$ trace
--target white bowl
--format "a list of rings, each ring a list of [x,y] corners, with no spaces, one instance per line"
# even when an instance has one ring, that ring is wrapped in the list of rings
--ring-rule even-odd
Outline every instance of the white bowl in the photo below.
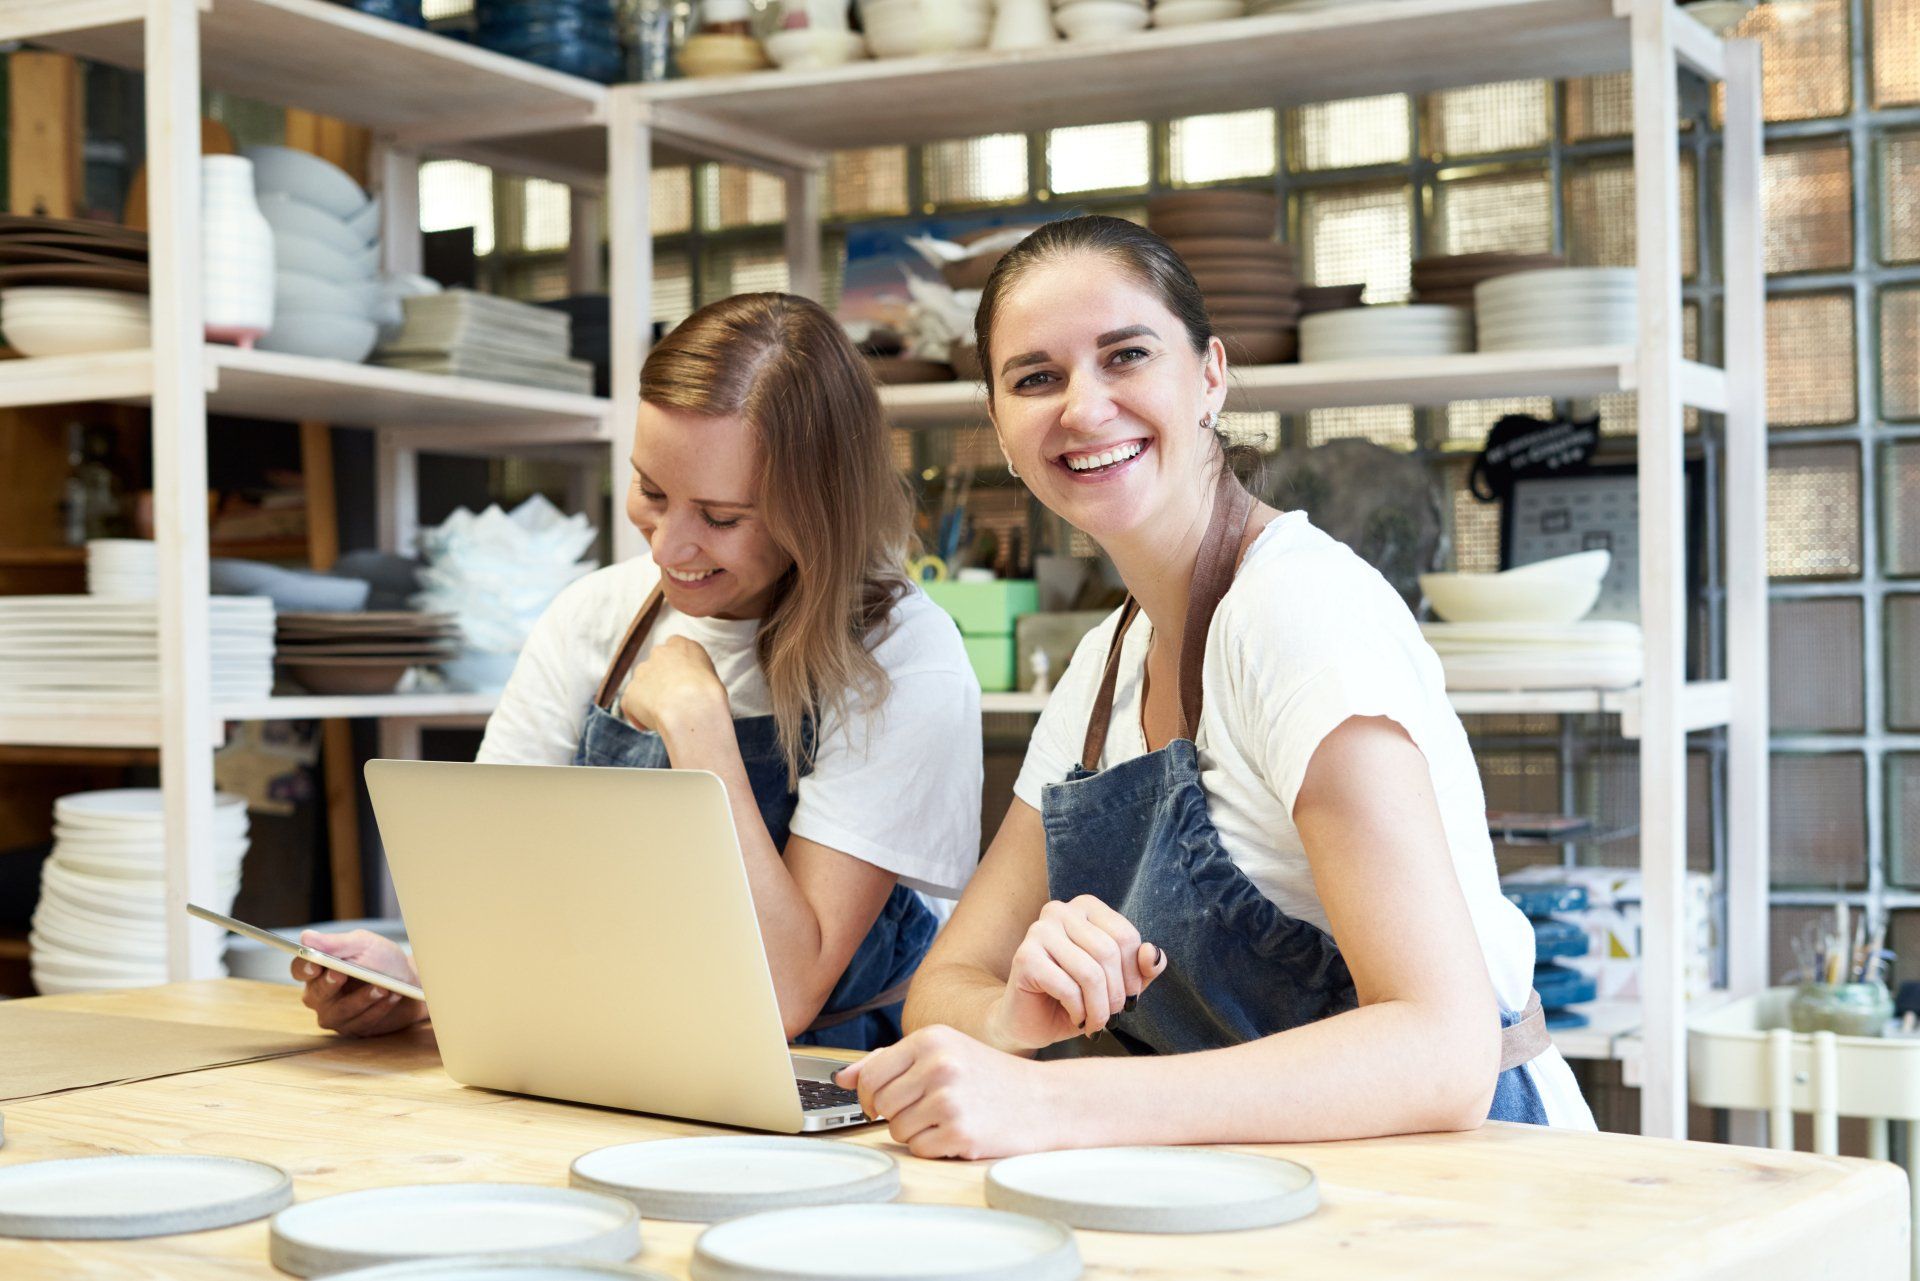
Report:
[[[1246,11],[1244,0],[1161,0],[1152,10],[1152,23],[1157,29],[1204,23],[1243,16]]]
[[[1075,0],[1054,12],[1055,23],[1069,40],[1096,40],[1117,38],[1146,28],[1149,21],[1148,10],[1127,0]]]
[[[1596,583],[1603,582],[1611,566],[1612,552],[1603,548],[1569,554],[1510,568],[1503,572],[1509,576],[1522,579],[1541,577],[1568,577]]]
[[[378,338],[378,327],[371,319],[325,312],[282,310],[276,317],[273,328],[256,343],[263,350],[357,363],[363,362],[372,351]]]
[[[310,153],[279,145],[242,148],[242,154],[254,162],[256,190],[265,193],[278,192],[295,196],[309,204],[343,219],[363,214],[369,202],[367,194],[344,170]]]
[[[1441,573],[1419,575],[1420,586],[1436,614],[1445,621],[1458,623],[1497,622],[1569,624],[1583,618],[1598,600],[1602,581],[1579,573],[1550,573],[1530,567],[1526,570],[1489,574]]]
[[[28,357],[52,356],[147,348],[151,346],[151,325],[146,320],[106,317],[52,317],[15,314],[11,310],[0,321],[0,328],[8,345]]]
[[[371,247],[352,253],[346,253],[313,238],[290,232],[275,232],[276,271],[293,271],[327,280],[346,282],[359,282],[373,279],[377,274],[378,250]]]
[[[987,44],[992,16],[987,0],[862,0],[861,6],[868,44],[875,57],[905,57],[982,48]]]
[[[781,69],[815,69],[842,65],[867,57],[865,38],[857,33],[837,30],[803,28],[778,31],[762,42],[768,54]]]
[[[277,237],[284,233],[293,233],[318,241],[348,256],[359,256],[369,247],[369,241],[352,230],[346,221],[284,193],[267,193],[258,197],[259,208]]]
[[[365,243],[376,243],[379,238],[381,215],[381,198],[376,194],[358,211],[345,218],[345,224]]]
[[[275,278],[276,302],[283,307],[299,311],[317,311],[370,318],[385,310],[390,298],[387,286],[379,280],[345,283],[333,281],[295,271],[279,271]]]

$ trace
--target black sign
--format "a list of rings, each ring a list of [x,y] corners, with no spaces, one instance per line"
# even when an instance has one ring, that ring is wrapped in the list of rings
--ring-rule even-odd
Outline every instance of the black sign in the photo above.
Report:
[[[1470,472],[1469,486],[1475,497],[1484,502],[1505,500],[1517,478],[1546,476],[1583,467],[1592,457],[1599,443],[1599,416],[1581,420],[1547,420],[1528,415],[1515,414],[1502,417],[1489,432],[1487,445],[1477,457]]]

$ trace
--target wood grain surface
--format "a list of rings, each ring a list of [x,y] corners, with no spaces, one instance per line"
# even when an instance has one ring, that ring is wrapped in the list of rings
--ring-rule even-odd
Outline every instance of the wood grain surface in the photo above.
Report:
[[[1260,1149],[1306,1163],[1319,1175],[1324,1205],[1311,1218],[1273,1229],[1198,1237],[1079,1233],[1088,1277],[1522,1278],[1845,1277],[1852,1281],[1906,1276],[1908,1226],[1905,1175],[1892,1164],[1490,1123],[1478,1132]],[[574,1157],[609,1143],[716,1132],[713,1127],[465,1088],[442,1072],[429,1028],[375,1041],[347,1041],[314,1053],[7,1105],[1,1164],[114,1152],[239,1154],[279,1164],[293,1174],[299,1201],[364,1187],[492,1179],[564,1185]],[[0,1242],[0,1274],[8,1278],[256,1278],[278,1276],[267,1263],[267,1226],[263,1223],[141,1242]],[[36,1002],[48,1008],[108,1012],[278,1032],[309,1032],[309,1018],[292,988],[228,980]],[[874,1127],[830,1140],[882,1147],[901,1159],[905,1201],[982,1205],[984,1165],[917,1160]],[[648,1220],[637,1264],[685,1277],[698,1225]]]

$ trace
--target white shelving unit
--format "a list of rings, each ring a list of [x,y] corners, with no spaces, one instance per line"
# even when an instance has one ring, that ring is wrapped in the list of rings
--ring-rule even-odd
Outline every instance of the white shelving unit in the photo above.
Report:
[[[213,749],[228,718],[379,716],[384,753],[416,750],[422,723],[483,719],[489,696],[419,695],[215,705],[208,675],[205,415],[209,412],[363,425],[377,433],[382,546],[411,549],[419,451],[590,450],[623,471],[652,308],[648,166],[704,156],[757,166],[787,182],[792,288],[818,296],[822,167],[831,150],[1545,77],[1633,71],[1641,336],[1638,346],[1236,370],[1241,408],[1281,409],[1637,391],[1646,677],[1636,692],[1517,691],[1461,696],[1462,711],[1610,711],[1640,737],[1646,938],[1639,1040],[1645,1133],[1685,1132],[1685,1039],[1677,912],[1685,863],[1685,732],[1730,726],[1728,940],[1732,991],[1755,992],[1765,984],[1767,788],[1763,277],[1758,224],[1761,145],[1758,50],[1721,42],[1665,0],[1367,0],[1319,12],[1252,18],[1015,54],[980,53],[609,89],[313,0],[0,0],[0,40],[22,40],[145,72],[155,342],[152,351],[0,365],[0,406],[104,399],[152,405],[163,663],[171,676],[157,709],[79,709],[56,724],[0,717],[0,741],[159,745],[166,804],[169,919],[207,885]],[[201,336],[197,117],[203,87],[324,113],[373,128],[388,268],[419,270],[417,165],[423,154],[454,156],[566,183],[575,190],[576,226],[589,226],[604,195],[611,232],[614,402],[207,346]],[[1680,358],[1677,67],[1726,82],[1724,245],[1728,357],[1725,373]],[[1728,681],[1688,686],[1683,667],[1682,407],[1727,415]],[[972,387],[888,388],[884,401],[901,427],[957,422],[983,411]],[[169,968],[177,978],[212,972],[214,932],[180,929],[170,941]],[[576,243],[575,286],[598,285],[590,246]],[[986,711],[1034,711],[1031,695],[990,695]],[[615,522],[616,555],[634,551],[635,531]],[[1627,1024],[1588,1037],[1613,1053]]]

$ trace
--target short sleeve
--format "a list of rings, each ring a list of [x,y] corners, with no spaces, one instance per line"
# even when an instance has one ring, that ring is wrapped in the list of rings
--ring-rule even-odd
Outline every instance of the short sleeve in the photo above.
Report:
[[[1118,616],[1118,612],[1089,631],[1079,642],[1073,656],[1039,716],[1013,790],[1017,798],[1039,811],[1045,786],[1063,781],[1080,762],[1087,725]]]

